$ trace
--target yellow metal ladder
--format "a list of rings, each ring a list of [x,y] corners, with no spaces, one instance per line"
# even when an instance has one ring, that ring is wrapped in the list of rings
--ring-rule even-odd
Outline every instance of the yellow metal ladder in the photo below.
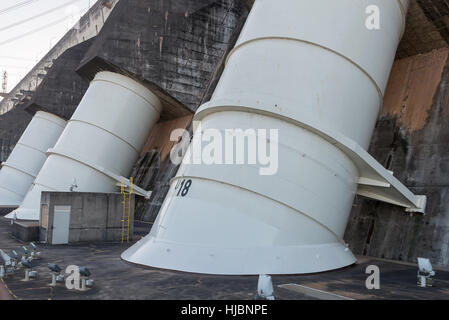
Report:
[[[122,243],[126,243],[125,242],[129,243],[130,237],[130,231],[131,209],[131,201],[133,190],[133,178],[130,178],[130,184],[129,189],[130,190],[126,191],[125,181],[124,177],[122,177],[121,188],[121,192],[123,196],[123,203],[122,201],[123,209],[123,217],[121,221],[122,223]]]

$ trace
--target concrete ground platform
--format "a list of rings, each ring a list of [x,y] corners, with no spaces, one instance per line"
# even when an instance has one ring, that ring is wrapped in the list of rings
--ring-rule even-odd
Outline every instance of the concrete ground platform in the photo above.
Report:
[[[38,245],[43,258],[35,261],[38,278],[29,282],[23,282],[24,272],[20,271],[5,278],[3,284],[0,280],[0,299],[47,300],[90,300],[95,299],[106,300],[110,299],[153,300],[252,300],[256,292],[258,277],[252,276],[220,276],[202,275],[143,268],[126,263],[120,259],[120,254],[132,244],[108,243],[89,244],[54,246]],[[275,294],[278,300],[311,300],[370,299],[440,299],[449,300],[449,271],[437,270],[435,287],[429,288],[419,288],[416,284],[417,266],[410,264],[405,264],[365,257],[360,257],[358,264],[343,269],[325,273],[296,276],[274,276]],[[55,288],[47,286],[51,280],[51,274],[47,267],[47,263],[57,263],[62,269],[70,265],[86,266],[91,272],[95,283],[94,288],[86,292],[70,291],[62,284]],[[0,216],[0,248],[8,252],[13,249],[18,249],[23,243],[14,239],[11,235],[11,226],[6,219]],[[377,265],[380,269],[380,290],[368,290],[365,285],[366,277],[365,270],[368,265]],[[142,236],[148,233],[151,226],[147,224],[136,223],[136,233]]]

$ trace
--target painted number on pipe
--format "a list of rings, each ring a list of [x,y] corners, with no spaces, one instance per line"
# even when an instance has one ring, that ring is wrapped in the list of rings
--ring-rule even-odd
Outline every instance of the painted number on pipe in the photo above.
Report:
[[[189,192],[192,185],[192,180],[185,180],[185,179],[183,180],[178,182],[175,190],[179,190],[178,191],[176,196],[180,196],[183,197],[187,196]]]

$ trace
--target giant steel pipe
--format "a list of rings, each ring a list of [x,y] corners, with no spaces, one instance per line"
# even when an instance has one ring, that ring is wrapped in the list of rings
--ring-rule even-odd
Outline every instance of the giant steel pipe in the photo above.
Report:
[[[109,192],[116,192],[116,184],[121,176],[128,176],[140,153],[149,132],[152,127],[159,119],[162,107],[159,99],[148,89],[134,80],[119,74],[108,72],[99,72],[91,83],[86,93],[55,147],[47,152],[48,158],[20,207],[7,217],[12,218],[15,213],[18,219],[27,220],[39,220],[41,193],[43,191]]]
[[[3,163],[0,172],[0,208],[15,208],[19,207],[37,175],[45,162],[47,150],[55,145],[66,125],[66,121],[59,117],[43,111],[38,111],[34,116],[9,157],[7,161]]]
[[[196,119],[201,120],[203,132],[210,128],[221,130],[257,128],[279,130],[279,170],[274,176],[260,176],[258,167],[247,165],[182,165],[175,179],[150,234],[121,255],[129,262],[153,267],[209,274],[296,274],[326,271],[347,266],[356,262],[355,258],[343,240],[344,233],[359,181],[384,187],[391,184],[361,178],[361,171],[380,173],[397,189],[403,190],[390,174],[374,165],[372,170],[368,168],[372,161],[366,154],[381,106],[388,78],[404,28],[408,2],[404,0],[256,0],[253,8],[236,46],[229,56],[225,70],[210,102],[202,106],[196,114]],[[381,30],[366,29],[366,7],[376,5],[380,8]],[[189,180],[189,192],[179,195],[179,186]],[[410,193],[403,191],[407,198],[416,200]]]

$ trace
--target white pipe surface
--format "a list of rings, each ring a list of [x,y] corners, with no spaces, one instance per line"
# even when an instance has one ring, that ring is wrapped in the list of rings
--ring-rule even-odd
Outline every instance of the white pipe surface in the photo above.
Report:
[[[182,165],[175,179],[150,234],[124,253],[122,258],[133,263],[160,268],[211,274],[294,274],[326,271],[347,266],[357,261],[344,242],[343,237],[361,173],[359,163],[342,150],[365,150],[369,145],[399,41],[404,29],[407,0],[256,0],[253,8],[236,46],[229,56],[225,70],[210,102],[200,108],[195,120],[201,120],[203,132],[209,129],[279,129],[279,170],[274,176],[259,176],[259,168],[249,165]],[[381,30],[368,30],[366,8],[375,4],[380,10]],[[188,195],[179,196],[180,181],[191,180]],[[363,152],[359,152],[364,161],[370,161]]]
[[[0,172],[0,208],[17,208],[21,203],[46,160],[46,153],[48,149],[53,147],[59,138],[66,125],[66,121],[59,117],[43,111],[38,111],[31,121],[12,152],[7,161],[3,163]]]
[[[54,149],[50,149],[47,154],[48,158],[29,192],[20,207],[7,217],[12,218],[15,212],[18,219],[27,220],[39,220],[41,191],[52,191],[101,192],[107,193],[116,191],[117,180],[122,176],[128,176],[139,155],[151,128],[159,119],[162,107],[159,99],[149,90],[134,80],[119,74],[108,72],[100,72],[95,77],[77,109],[60,138]]]

